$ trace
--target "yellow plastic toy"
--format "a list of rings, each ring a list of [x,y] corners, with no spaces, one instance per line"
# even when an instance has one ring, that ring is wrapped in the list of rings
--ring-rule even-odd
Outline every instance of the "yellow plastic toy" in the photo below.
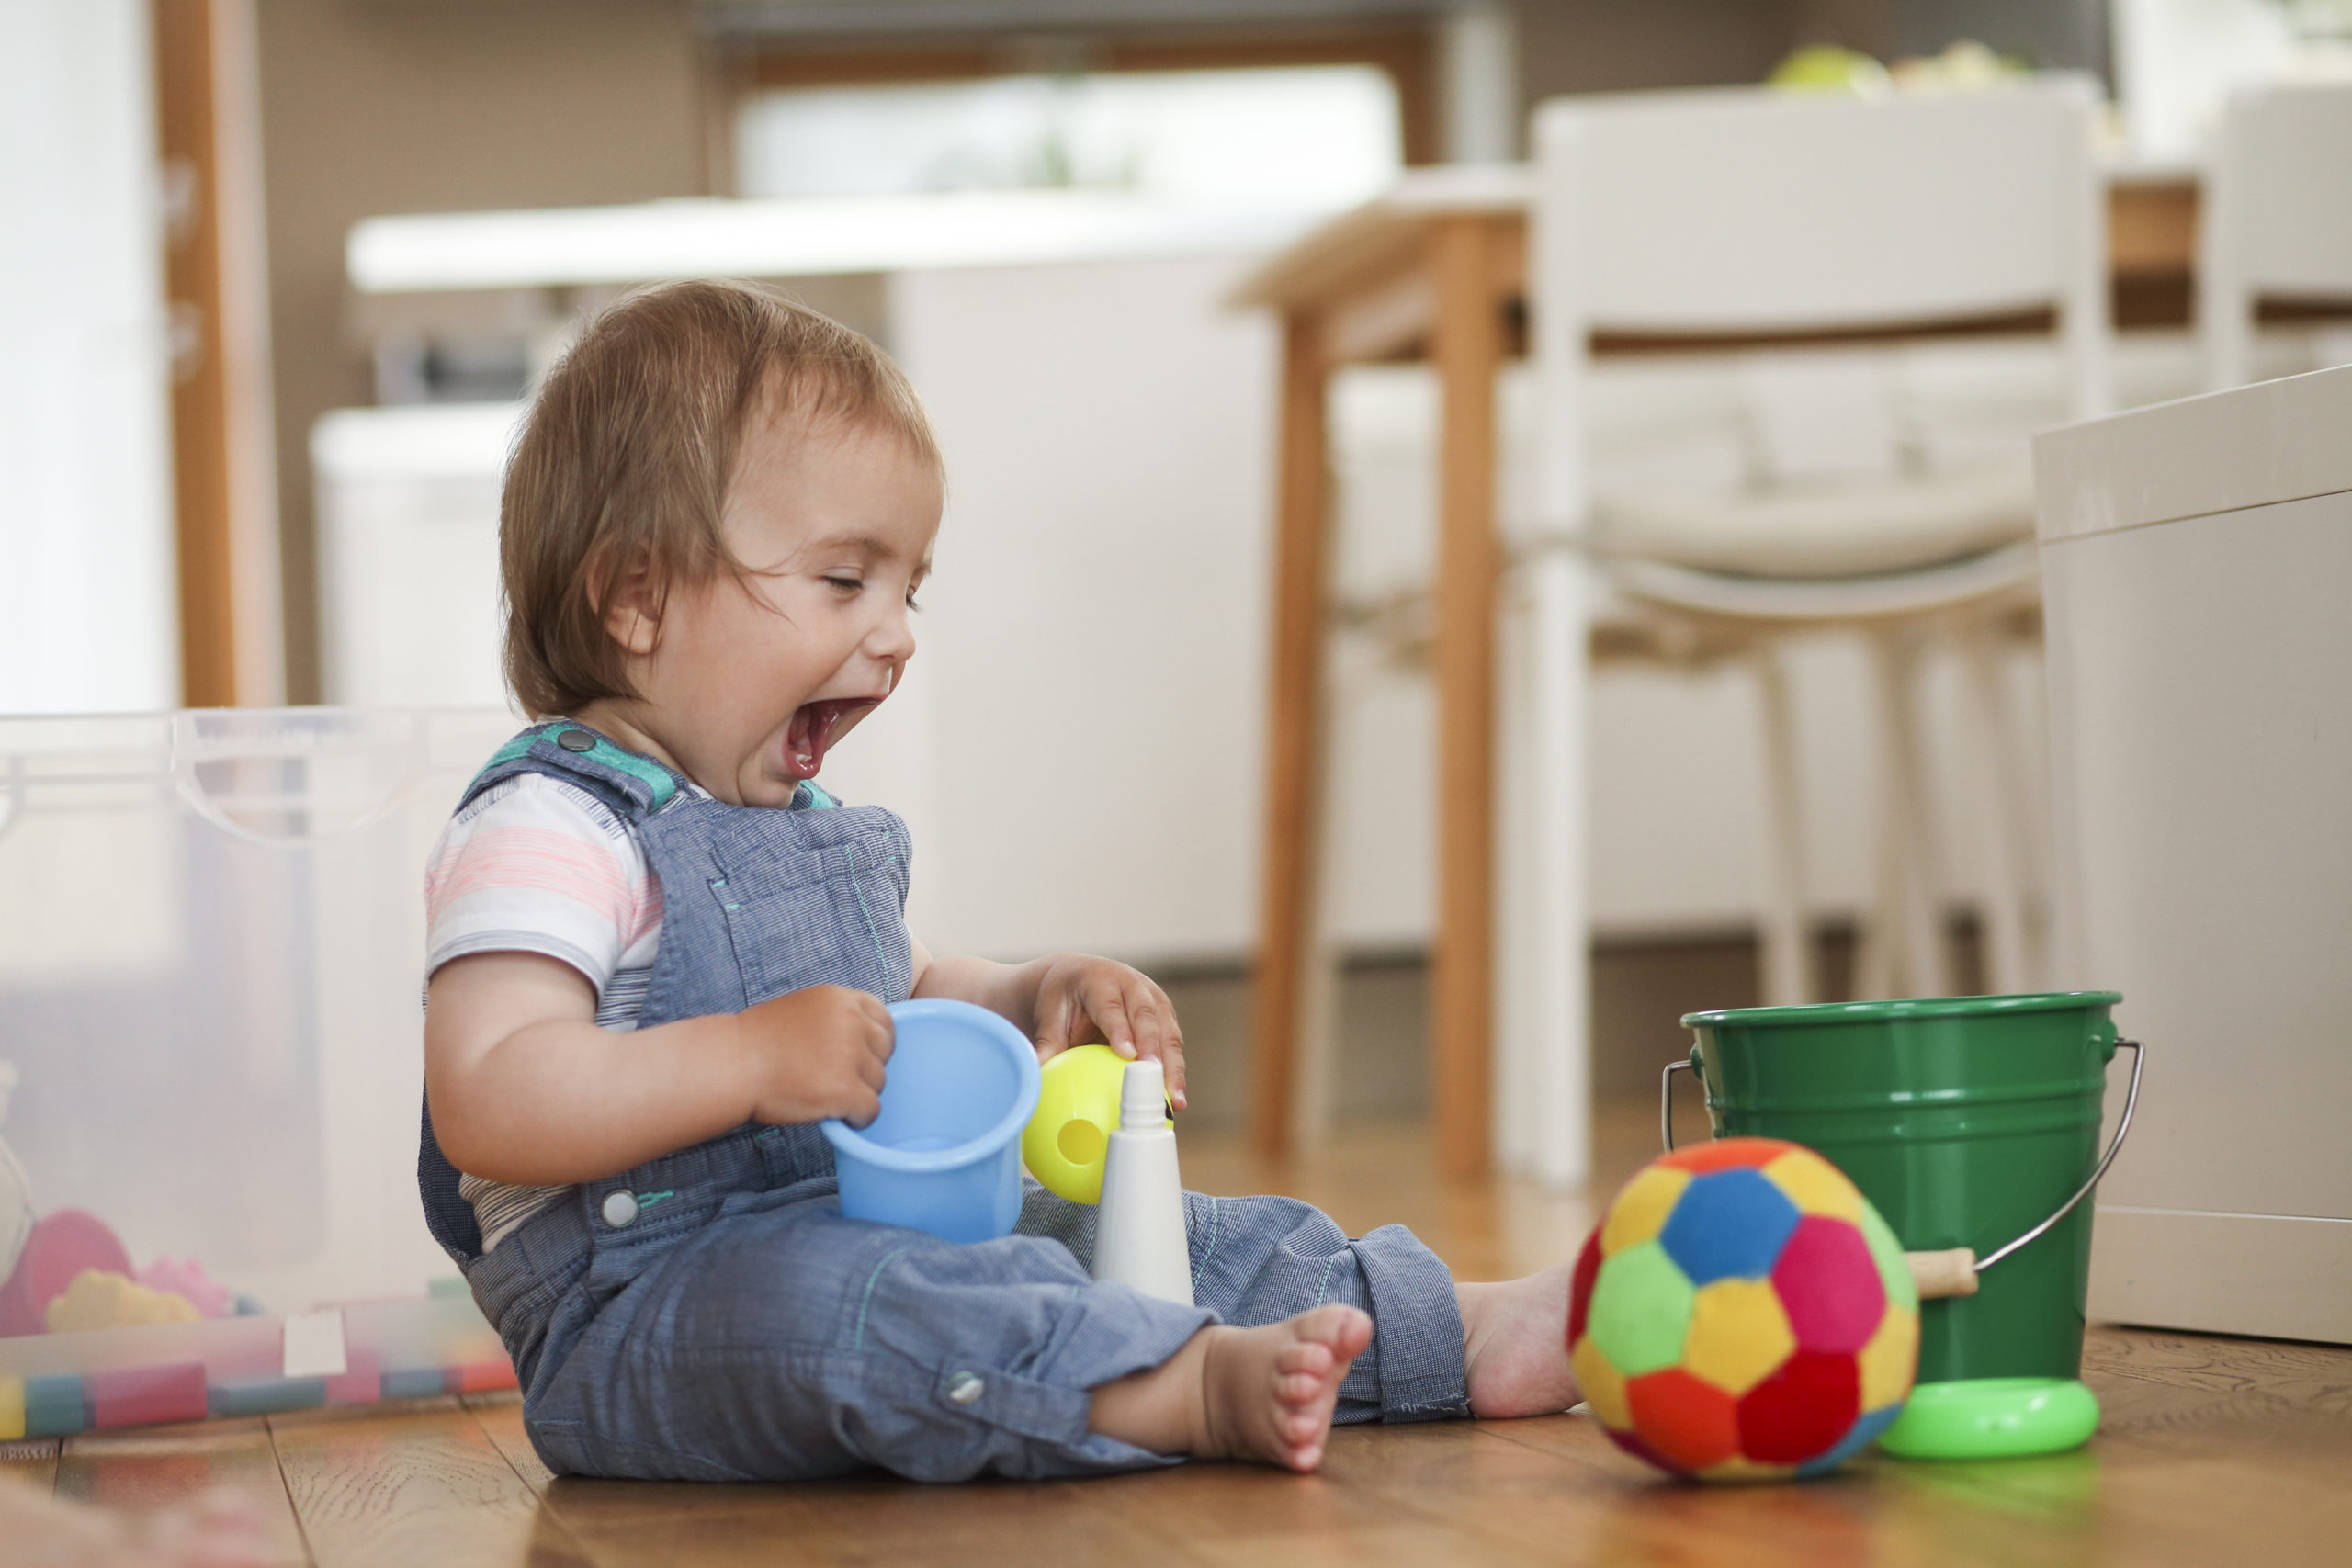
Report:
[[[1118,1126],[1121,1084],[1127,1060],[1103,1043],[1067,1049],[1043,1064],[1041,1093],[1037,1110],[1023,1134],[1023,1162],[1040,1183],[1064,1200],[1091,1205],[1099,1203],[1110,1133]]]
[[[85,1269],[74,1279],[67,1291],[46,1304],[46,1324],[51,1334],[195,1321],[201,1315],[186,1298],[175,1292],[153,1290],[117,1272]]]

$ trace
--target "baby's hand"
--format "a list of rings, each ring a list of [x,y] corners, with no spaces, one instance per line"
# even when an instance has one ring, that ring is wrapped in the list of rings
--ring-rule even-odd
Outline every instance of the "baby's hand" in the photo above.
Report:
[[[839,986],[821,985],[793,991],[746,1010],[736,1017],[754,1087],[753,1119],[766,1124],[803,1123],[834,1116],[860,1128],[875,1120],[894,1041],[894,1023],[883,1003],[868,993]]]
[[[1041,1061],[1073,1046],[1102,1041],[1125,1058],[1160,1061],[1171,1105],[1181,1111],[1186,1105],[1182,1036],[1171,1004],[1157,983],[1132,967],[1109,959],[1066,953],[1047,960],[1036,992],[1035,1043]]]

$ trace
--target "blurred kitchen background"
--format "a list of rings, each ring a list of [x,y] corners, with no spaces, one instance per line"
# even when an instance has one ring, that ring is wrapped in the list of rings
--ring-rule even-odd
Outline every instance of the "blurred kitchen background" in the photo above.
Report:
[[[936,419],[950,465],[950,506],[913,677],[827,772],[837,792],[898,807],[917,836],[913,921],[934,950],[1111,952],[1159,974],[1184,1010],[1199,1125],[1240,1125],[1251,1095],[1252,979],[1261,949],[1284,321],[1238,297],[1275,258],[1431,165],[1523,166],[1535,107],[1564,96],[1780,83],[1790,94],[1966,93],[2059,71],[2095,84],[2102,177],[2145,198],[2113,212],[2111,397],[2123,405],[2195,393],[2211,380],[2192,304],[2199,181],[2233,91],[2344,75],[2352,6],[2325,0],[0,0],[0,711],[40,714],[248,704],[499,705],[494,529],[501,460],[532,383],[586,316],[636,283],[693,274],[759,277],[875,336],[905,364]],[[1437,901],[1438,750],[1425,615],[1438,528],[1440,389],[1420,346],[1340,367],[1328,389],[1332,543],[1319,947],[1338,971],[1325,1121],[1416,1118],[1429,1107],[1429,962]],[[1600,617],[1585,717],[1591,1095],[1605,1106],[1646,1100],[1687,1009],[1756,1001],[1770,875],[1759,690],[1741,662],[1610,642]],[[1827,631],[1787,643],[1810,993],[1856,995],[1889,778],[1868,658],[1856,639]],[[1958,990],[1986,986],[1985,896],[1996,882],[2030,946],[2052,941],[2034,786],[2006,831],[2025,846],[1990,874],[1961,667],[1932,653],[1919,671],[1935,973]],[[1707,493],[1744,482],[1743,359],[1697,352],[1597,359],[1590,393],[1596,491],[1645,480]],[[2006,453],[2022,469],[2024,433],[2067,417],[2058,348],[2046,334],[1990,333],[1905,349],[1873,373],[1899,384],[1910,446]],[[1499,378],[1498,519],[1532,513],[1544,415],[1522,358]],[[2277,376],[2352,358],[2344,316],[2316,308],[2265,317],[2245,374]],[[2036,779],[2037,652],[2030,597],[2007,619],[1994,664]]]

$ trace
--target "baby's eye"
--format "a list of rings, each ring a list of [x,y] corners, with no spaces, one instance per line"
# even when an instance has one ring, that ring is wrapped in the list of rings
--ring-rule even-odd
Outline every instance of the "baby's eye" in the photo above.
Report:
[[[920,613],[924,608],[918,601],[914,590],[910,590],[905,597],[905,605],[909,610]]]
[[[822,581],[838,590],[847,592],[854,592],[863,588],[863,581],[855,577],[836,574],[825,576]]]

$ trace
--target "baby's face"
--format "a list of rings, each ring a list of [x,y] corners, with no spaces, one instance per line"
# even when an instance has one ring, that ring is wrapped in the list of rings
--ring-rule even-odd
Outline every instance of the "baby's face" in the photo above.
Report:
[[[831,427],[811,432],[797,422],[760,421],[745,431],[723,513],[725,540],[748,571],[743,581],[725,573],[694,590],[673,592],[662,618],[660,645],[635,673],[641,698],[631,716],[690,779],[730,805],[786,806],[800,782],[817,776],[829,749],[893,690],[915,648],[910,619],[914,592],[927,574],[944,498],[937,470],[891,433]]]

